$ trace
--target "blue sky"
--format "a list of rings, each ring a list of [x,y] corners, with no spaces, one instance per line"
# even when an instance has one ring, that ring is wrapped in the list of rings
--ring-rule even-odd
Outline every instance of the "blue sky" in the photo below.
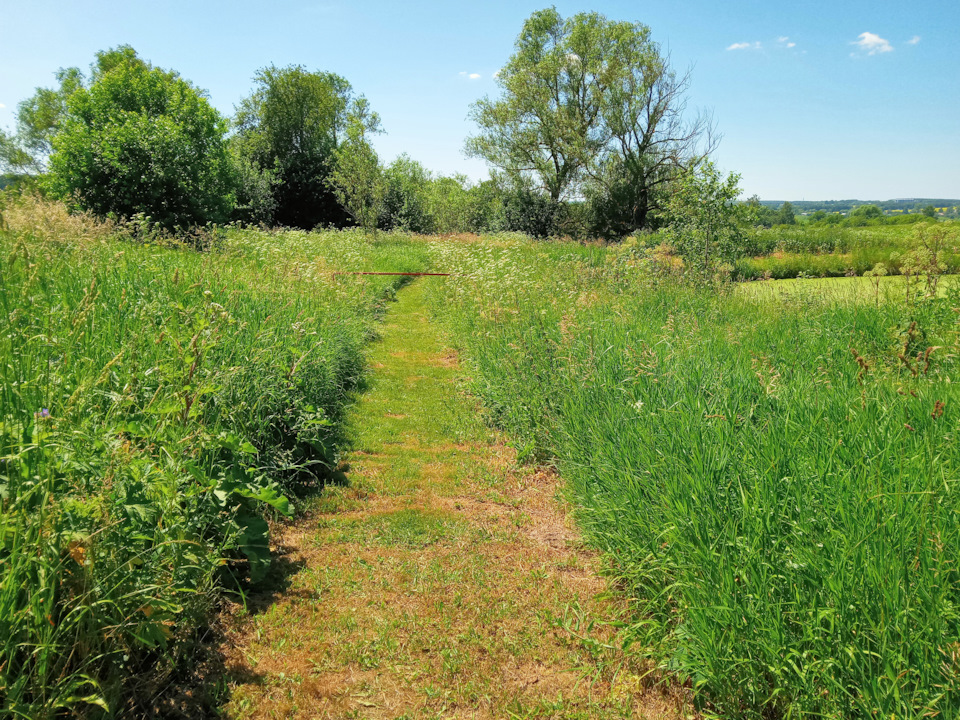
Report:
[[[643,22],[671,57],[674,69],[692,71],[688,108],[710,111],[722,139],[715,157],[722,168],[741,173],[744,192],[766,199],[875,199],[960,196],[960,4],[957,0],[793,2],[746,0],[599,0],[555,3],[564,16],[591,9],[614,19]],[[519,0],[470,3],[431,1],[388,2],[383,0],[277,0],[272,4],[242,0],[167,0],[139,1],[0,0],[0,127],[13,128],[16,104],[42,85],[53,85],[53,71],[64,66],[88,67],[96,51],[127,43],[155,65],[175,70],[208,92],[212,103],[226,115],[250,91],[255,70],[269,64],[299,64],[344,75],[381,115],[387,133],[375,142],[385,161],[404,151],[439,173],[463,172],[477,180],[487,175],[484,164],[462,156],[463,139],[474,130],[467,118],[470,102],[498,91],[492,74],[504,63],[525,18],[548,3]]]

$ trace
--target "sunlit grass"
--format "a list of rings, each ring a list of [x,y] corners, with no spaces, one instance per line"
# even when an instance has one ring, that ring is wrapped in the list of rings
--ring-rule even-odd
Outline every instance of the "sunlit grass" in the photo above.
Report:
[[[0,548],[0,706],[20,717],[56,717],[65,712],[110,714],[150,698],[206,618],[219,588],[238,589],[261,576],[270,561],[267,516],[292,512],[290,500],[321,485],[337,465],[343,440],[343,408],[365,373],[363,347],[372,336],[384,302],[403,281],[393,277],[334,275],[329,270],[423,270],[429,258],[415,247],[386,235],[372,245],[357,233],[268,233],[231,231],[222,247],[209,252],[114,239],[115,228],[64,212],[61,206],[26,197],[4,209],[7,231],[0,231]]]
[[[914,243],[917,233],[937,227],[953,235],[952,239],[943,250],[941,259],[950,273],[960,272],[960,242],[957,235],[960,224],[955,221],[938,222],[931,221],[907,225],[880,225],[864,227],[847,227],[801,224],[753,230],[748,239],[750,257],[743,258],[735,263],[735,276],[743,281],[765,278],[782,279],[810,277],[832,277],[861,276],[881,262],[891,274],[898,274],[906,252]]]
[[[889,276],[876,279],[865,277],[836,277],[762,281],[738,283],[735,290],[738,295],[764,302],[770,300],[820,300],[830,303],[845,303],[849,302],[868,303],[886,302],[901,303],[906,302],[911,286],[903,276]],[[956,276],[944,276],[938,286],[938,295],[945,298],[960,279]],[[913,280],[912,289],[916,289],[917,281]]]
[[[625,631],[638,652],[650,652],[664,667],[689,679],[704,704],[724,717],[911,717],[952,713],[960,697],[960,580],[956,551],[960,544],[960,493],[953,479],[960,469],[956,432],[960,409],[956,291],[940,299],[901,295],[902,280],[882,281],[879,294],[868,280],[700,289],[667,279],[604,275],[575,248],[531,246],[503,249],[438,247],[438,263],[456,269],[462,279],[436,294],[435,311],[449,324],[489,411],[529,457],[553,458],[568,482],[586,532],[614,561],[617,575],[637,600],[635,623]]]

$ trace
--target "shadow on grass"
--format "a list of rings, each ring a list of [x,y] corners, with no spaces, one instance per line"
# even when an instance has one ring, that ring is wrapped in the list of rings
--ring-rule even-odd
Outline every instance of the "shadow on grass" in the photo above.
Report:
[[[182,650],[166,669],[145,659],[143,672],[135,675],[127,695],[130,699],[120,717],[143,718],[157,718],[164,720],[222,718],[222,707],[229,701],[231,685],[261,684],[266,678],[245,664],[228,663],[223,650],[228,638],[222,626],[214,624],[200,629],[188,640],[178,643]],[[291,588],[292,578],[304,568],[304,561],[292,558],[292,548],[281,546],[274,548],[272,561],[266,577],[256,584],[250,584],[246,577],[241,578],[230,595],[252,615],[263,613],[282,597],[310,597],[309,593]]]
[[[263,677],[246,668],[228,668],[222,650],[224,635],[221,627],[201,628],[188,640],[181,643],[181,650],[174,660],[158,658],[159,663],[154,665],[145,664],[142,672],[131,675],[126,694],[128,701],[116,717],[168,720],[203,720],[222,717],[220,710],[229,695],[229,680],[254,684],[263,682]]]
[[[283,545],[272,548],[272,559],[270,567],[265,577],[257,583],[245,588],[243,597],[237,599],[244,604],[246,612],[250,615],[257,615],[267,610],[282,597],[297,597],[297,591],[291,589],[292,578],[304,568],[305,560],[292,558],[292,549]]]

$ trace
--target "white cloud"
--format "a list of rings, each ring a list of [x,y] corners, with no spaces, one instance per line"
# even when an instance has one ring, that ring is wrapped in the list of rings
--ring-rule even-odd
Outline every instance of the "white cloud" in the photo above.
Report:
[[[2,103],[0,103],[0,109],[5,109],[6,107],[6,105]]]
[[[471,80],[475,80],[480,78],[482,76],[478,73],[469,73],[464,71],[459,72],[459,76],[467,78]]]
[[[865,32],[859,35],[858,40],[850,43],[857,46],[868,55],[874,55],[893,51],[893,46],[885,39],[873,33]]]
[[[729,51],[735,50],[754,49],[761,49],[762,45],[759,41],[752,43],[746,42],[736,43],[732,44],[726,48]]]
[[[907,40],[907,44],[911,45],[915,45],[919,43],[921,39],[922,38],[918,35],[914,35],[908,42]]]
[[[788,36],[781,36],[776,40],[780,45],[786,48],[792,48],[796,47],[796,43],[791,41]]]

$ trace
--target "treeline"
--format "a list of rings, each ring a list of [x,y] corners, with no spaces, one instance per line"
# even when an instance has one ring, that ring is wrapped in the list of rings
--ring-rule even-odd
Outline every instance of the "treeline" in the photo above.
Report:
[[[803,218],[804,223],[814,225],[834,225],[842,227],[861,227],[877,225],[908,225],[936,218],[942,214],[950,218],[951,212],[940,212],[934,205],[929,204],[914,212],[906,213],[887,214],[879,204],[861,204],[852,207],[847,213],[819,209]],[[749,215],[757,226],[768,228],[781,225],[795,225],[798,221],[796,215],[798,209],[789,201],[776,204],[759,200],[758,196],[753,196],[744,203],[749,211]]]
[[[808,216],[807,223],[818,225],[837,225],[843,227],[862,227],[878,225],[907,225],[936,220],[938,213],[932,204],[927,206],[919,212],[887,214],[878,205],[866,204],[855,207],[845,216],[838,213],[829,213],[822,210],[817,211]]]
[[[368,230],[401,228],[416,232],[519,231],[536,237],[559,236],[616,238],[669,224],[668,205],[677,183],[704,172],[713,143],[709,118],[685,118],[686,76],[677,76],[645,25],[611,21],[596,13],[581,13],[566,19],[552,9],[534,12],[524,24],[511,56],[498,76],[500,98],[479,100],[470,110],[479,132],[466,140],[466,154],[487,160],[492,178],[476,184],[461,176],[437,176],[405,155],[384,167],[370,140],[382,130],[379,116],[343,76],[296,66],[263,68],[254,75],[252,92],[238,104],[234,118],[220,116],[204,93],[174,71],[152,66],[127,45],[99,53],[87,74],[76,68],[58,71],[56,88],[43,88],[19,105],[16,134],[0,133],[0,170],[19,173],[47,193],[100,217],[143,218],[170,230],[226,222],[305,228],[358,225]]]
[[[0,164],[11,172],[3,174],[3,187],[21,185],[37,189],[102,218],[146,220],[172,232],[206,224],[238,223],[303,228],[361,225],[367,229],[399,229],[423,234],[513,230],[540,237],[559,234],[586,235],[590,229],[584,202],[560,203],[530,187],[491,180],[473,183],[463,175],[438,176],[405,154],[384,167],[370,143],[371,136],[382,131],[379,117],[343,76],[296,66],[264,68],[255,74],[253,91],[241,101],[233,118],[222,117],[209,103],[204,93],[172,71],[154,67],[128,45],[98,53],[87,75],[76,68],[57,71],[57,88],[42,88],[18,106],[16,134],[0,134]]]
[[[168,230],[233,221],[311,228],[321,225],[349,225],[349,212],[338,195],[337,172],[358,149],[349,142],[358,127],[361,138],[378,129],[378,119],[345,79],[332,73],[310,72],[299,66],[265,68],[255,75],[253,92],[241,101],[234,118],[225,118],[210,104],[205,94],[176,72],[152,66],[127,45],[98,53],[87,76],[77,68],[58,71],[56,89],[42,88],[18,106],[16,135],[0,135],[0,162],[39,189],[100,217],[130,218],[141,216]]]
[[[867,201],[852,199],[816,201],[798,200],[789,203],[795,212],[803,214],[812,214],[818,211],[846,214],[861,206],[872,205],[879,207],[884,213],[919,213],[928,212],[928,208],[933,208],[935,212],[947,212],[960,206],[960,199],[930,198],[906,198],[881,201]],[[758,200],[761,204],[768,208],[775,210],[779,209],[785,202],[778,200]]]

